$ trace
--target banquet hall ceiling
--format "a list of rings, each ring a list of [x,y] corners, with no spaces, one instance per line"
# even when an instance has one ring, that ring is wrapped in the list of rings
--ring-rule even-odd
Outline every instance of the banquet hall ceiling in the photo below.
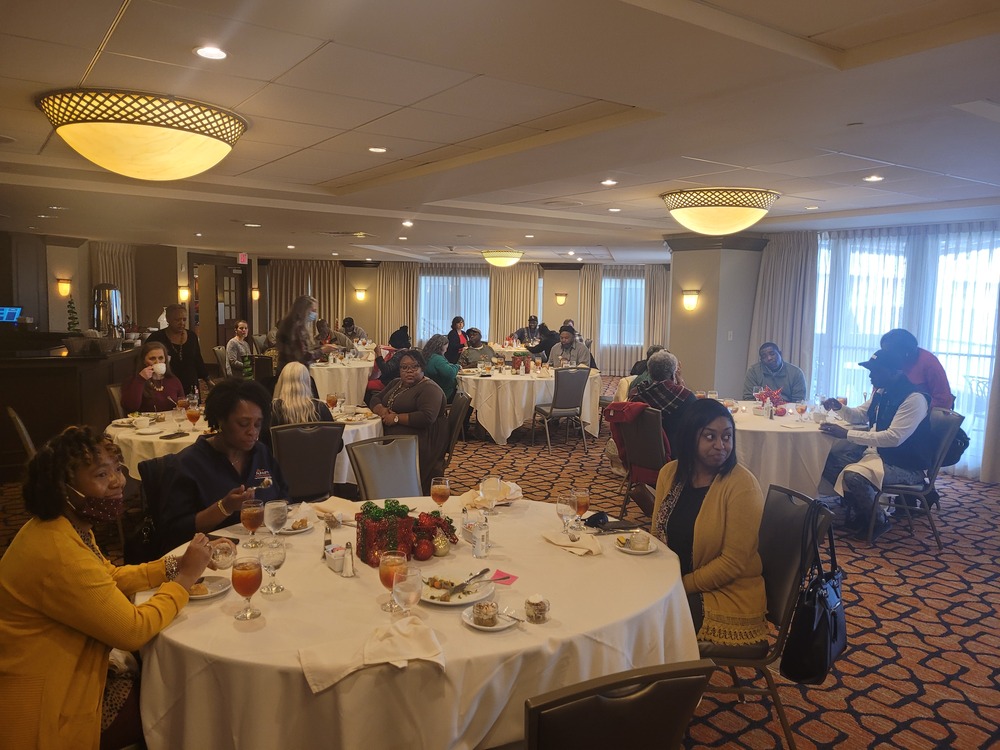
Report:
[[[668,190],[705,185],[773,188],[782,195],[755,232],[843,228],[1000,218],[1000,8],[995,0],[842,0],[836,3],[727,0],[282,0],[12,0],[0,9],[0,231],[287,257],[438,261],[469,259],[486,247],[516,247],[540,263],[575,257],[594,262],[653,262],[664,259],[663,238],[687,232],[671,219],[657,195]],[[68,149],[33,103],[39,93],[78,86],[129,88],[197,99],[238,111],[251,125],[228,158],[204,174],[178,182],[142,182],[105,172]],[[226,50],[225,61],[202,60],[192,52],[204,44]]]

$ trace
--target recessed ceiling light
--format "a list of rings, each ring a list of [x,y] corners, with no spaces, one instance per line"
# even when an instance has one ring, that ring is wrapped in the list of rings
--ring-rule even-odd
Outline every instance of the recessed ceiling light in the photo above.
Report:
[[[408,240],[408,237],[404,236],[399,236],[397,240],[404,241]]]
[[[193,51],[199,56],[206,59],[217,60],[221,60],[227,58],[227,53],[219,48],[211,46],[206,46],[197,48]]]
[[[413,222],[410,220],[404,220],[401,225],[408,228],[413,226]]]
[[[819,209],[819,205],[808,205],[810,206],[805,206],[804,209],[810,211]]]
[[[571,250],[566,253],[570,256],[572,256],[574,255],[574,251],[573,250]]]
[[[604,186],[608,186],[608,187],[617,185],[618,183],[617,181],[609,178],[602,181],[600,184]]]
[[[57,218],[56,216],[52,215],[51,215],[40,214],[35,217],[41,219],[52,219]]]
[[[31,230],[35,230],[37,228],[34,226],[28,226],[27,229]]]
[[[614,213],[620,212],[623,209],[617,208],[609,208],[608,211]]]
[[[257,223],[244,223],[244,227],[249,228],[261,228],[262,225]]]
[[[50,210],[66,210],[66,207],[52,205],[54,206],[48,206],[49,211]]]
[[[292,250],[296,248],[296,246],[294,245],[287,245],[286,248]]]
[[[371,262],[372,259],[370,258],[366,258],[365,261],[367,262]]]
[[[532,234],[528,234],[524,236],[528,239],[533,239],[535,236]]]
[[[389,150],[385,147],[381,147],[373,146],[368,149],[370,152],[380,154],[385,153]]]
[[[194,234],[195,237],[201,237],[203,236],[202,233],[199,232]]]
[[[884,177],[877,175],[871,175],[863,178],[864,181],[869,182],[880,182],[884,180]]]
[[[332,252],[331,255],[333,256],[337,256],[340,254],[336,252]]]

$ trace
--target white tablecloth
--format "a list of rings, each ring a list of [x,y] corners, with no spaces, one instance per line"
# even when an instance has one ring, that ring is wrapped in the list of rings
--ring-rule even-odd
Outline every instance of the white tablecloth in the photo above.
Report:
[[[551,402],[554,390],[554,376],[540,377],[533,375],[505,375],[494,372],[491,377],[481,377],[477,374],[459,374],[459,388],[469,395],[479,423],[485,428],[498,444],[504,444],[513,431],[532,419],[533,409],[536,404]],[[592,368],[584,395],[582,417],[588,433],[597,436],[599,427],[599,400],[602,388],[602,383],[599,371]]]
[[[735,414],[737,459],[756,476],[765,495],[770,484],[784,486],[814,497],[818,489],[826,459],[835,439],[819,430],[817,422],[799,422],[793,407],[785,417],[776,417],[772,420],[753,414],[752,409],[758,402],[739,402],[746,410]]]
[[[391,620],[378,606],[388,598],[375,570],[359,563],[357,577],[347,580],[327,569],[320,556],[323,534],[319,528],[288,538],[289,555],[277,578],[288,590],[272,597],[253,596],[263,616],[246,624],[232,619],[243,600],[232,590],[217,598],[191,602],[175,622],[143,649],[142,715],[147,744],[153,750],[203,747],[215,750],[324,747],[345,749],[402,747],[435,750],[499,746],[523,738],[523,709],[525,698],[576,682],[628,669],[699,658],[697,645],[675,555],[660,544],[656,552],[645,556],[626,555],[612,549],[614,536],[598,537],[605,554],[579,558],[542,540],[541,534],[561,528],[552,504],[518,500],[491,522],[494,546],[488,560],[474,560],[469,543],[461,541],[448,556],[419,564],[427,575],[466,576],[486,565],[520,577],[512,586],[497,585],[495,600],[522,612],[525,597],[539,592],[551,601],[551,620],[543,625],[522,624],[499,632],[477,632],[461,622],[461,608],[421,604],[416,612],[434,630],[445,654],[445,672],[427,662],[412,662],[404,670],[386,665],[364,668],[318,694],[312,693],[303,675],[297,650],[316,647],[349,661],[359,640]],[[332,533],[335,544],[355,540],[355,529],[345,527]],[[435,508],[429,497],[404,502],[423,511]],[[452,497],[444,512],[458,518],[458,500]]]
[[[330,365],[323,363],[313,364],[310,368],[310,373],[316,383],[320,400],[324,400],[327,394],[345,393],[348,404],[360,405],[364,403],[364,397],[368,381],[373,369],[373,362],[353,360],[345,360],[344,365],[338,364]]]

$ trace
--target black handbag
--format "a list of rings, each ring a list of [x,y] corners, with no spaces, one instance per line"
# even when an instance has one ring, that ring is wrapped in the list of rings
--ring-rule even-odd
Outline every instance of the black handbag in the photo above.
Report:
[[[780,662],[780,673],[794,682],[813,685],[823,683],[837,659],[847,646],[846,615],[842,598],[842,583],[846,575],[837,565],[832,527],[828,528],[828,544],[830,560],[830,570],[824,572],[818,540],[813,532],[822,503],[814,501],[807,514],[802,543],[804,561],[812,552],[812,564],[801,589]]]

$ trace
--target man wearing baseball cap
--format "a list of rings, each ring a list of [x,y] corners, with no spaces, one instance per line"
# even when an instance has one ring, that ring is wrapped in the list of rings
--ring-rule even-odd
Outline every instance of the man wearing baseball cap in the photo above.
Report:
[[[539,339],[538,323],[538,319],[536,315],[530,315],[528,319],[528,326],[517,329],[511,336],[522,344],[533,343]]]
[[[462,352],[459,357],[459,364],[463,369],[476,368],[480,361],[488,362],[496,357],[495,351],[487,344],[483,343],[481,331],[477,328],[472,327],[465,331],[468,341],[468,345]]]
[[[872,538],[877,538],[889,528],[890,522],[883,511],[874,507],[876,491],[884,484],[922,484],[925,471],[933,461],[933,441],[930,426],[930,398],[915,387],[902,372],[903,360],[897,352],[881,349],[859,365],[869,370],[873,393],[870,399],[857,408],[844,407],[836,398],[827,399],[822,406],[839,412],[849,427],[830,422],[821,424],[819,429],[841,440],[831,450],[823,475],[841,496],[848,511],[848,527],[858,532],[857,538],[866,539],[870,516],[873,511],[878,512]]]

